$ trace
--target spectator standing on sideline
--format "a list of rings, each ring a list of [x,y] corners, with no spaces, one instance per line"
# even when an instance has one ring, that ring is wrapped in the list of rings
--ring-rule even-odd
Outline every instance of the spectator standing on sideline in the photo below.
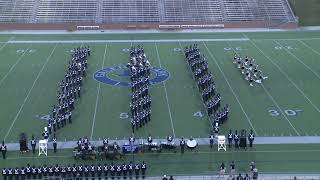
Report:
[[[220,166],[220,170],[219,177],[219,179],[221,175],[223,179],[224,178],[225,170],[225,166],[223,162],[222,163]]]
[[[170,176],[169,180],[174,180],[173,176]]]
[[[162,179],[163,180],[168,180],[168,179],[165,174]]]

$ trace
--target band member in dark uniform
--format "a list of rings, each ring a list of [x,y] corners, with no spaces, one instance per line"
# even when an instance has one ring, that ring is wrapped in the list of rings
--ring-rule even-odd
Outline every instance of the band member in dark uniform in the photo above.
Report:
[[[229,148],[231,148],[233,139],[233,135],[231,129],[230,130],[228,136],[228,144]]]
[[[99,163],[97,167],[97,172],[98,180],[101,180],[102,173],[103,169],[100,163]]]
[[[32,139],[30,143],[31,143],[32,151],[33,154],[35,154],[36,142],[36,141],[33,135],[32,134]]]
[[[88,180],[89,172],[89,167],[86,165],[85,164],[83,168],[84,170],[84,175],[86,180]]]
[[[26,175],[27,179],[30,179],[31,177],[31,168],[29,164],[27,164],[26,169]]]
[[[5,144],[4,145],[4,141],[3,140],[0,150],[1,150],[3,159],[6,159],[7,148]]]
[[[104,164],[103,169],[104,175],[104,179],[107,179],[108,178],[108,174],[109,168],[107,164]]]
[[[184,152],[185,146],[185,141],[183,137],[182,137],[180,141],[181,154],[185,153]],[[142,167],[141,166],[141,168],[142,168]]]
[[[147,167],[145,162],[143,161],[141,165],[142,179],[145,179],[145,174]],[[182,140],[184,141],[183,138]]]
[[[20,171],[18,167],[17,166],[14,170],[14,175],[16,180],[19,180]]]
[[[8,168],[7,175],[8,179],[11,180],[13,179],[13,170],[10,168]]]
[[[20,170],[20,172],[21,180],[25,180],[26,170],[23,166]]]
[[[254,137],[253,130],[251,130],[248,137],[250,147],[252,147],[253,141],[254,141]]]
[[[75,164],[73,164],[72,171],[72,175],[73,179],[76,179],[77,173],[77,168]]]
[[[113,163],[111,163],[110,168],[111,179],[114,179],[115,171],[115,167]]]
[[[7,180],[7,177],[8,173],[6,168],[3,168],[2,171],[3,180]]]
[[[134,169],[135,167],[135,171],[136,179],[139,179],[140,165],[137,163],[136,162]]]
[[[214,134],[212,132],[211,135],[209,137],[210,144],[210,148],[213,148],[214,138]]]
[[[117,166],[116,164],[117,178],[120,179],[121,177],[122,171],[122,167],[119,163]]]
[[[128,167],[124,162],[122,166],[123,178],[126,179],[127,179],[127,175]]]
[[[31,169],[32,178],[35,179],[37,178],[37,169],[33,164],[33,167]]]
[[[133,165],[131,161],[128,165],[129,178],[132,179],[133,171]]]
[[[37,168],[37,172],[39,180],[40,179],[42,179],[43,172],[42,171],[42,167],[41,166]]]
[[[57,140],[55,135],[54,133],[52,141],[53,143],[54,153],[58,152],[57,151]]]
[[[92,180],[96,179],[95,178],[95,173],[96,169],[94,164],[92,164],[90,168],[91,176]]]
[[[235,148],[239,148],[239,134],[238,136],[237,131],[236,129],[234,136]]]

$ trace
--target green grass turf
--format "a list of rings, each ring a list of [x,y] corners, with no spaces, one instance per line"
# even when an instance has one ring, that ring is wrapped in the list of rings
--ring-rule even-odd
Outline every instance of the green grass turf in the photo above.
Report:
[[[299,17],[299,24],[302,26],[316,26],[320,25],[320,10],[319,12],[320,5],[320,1],[318,0],[289,0],[290,4],[295,14],[295,15]]]
[[[259,136],[282,136],[296,135],[296,131],[301,135],[320,135],[318,118],[320,102],[318,96],[320,68],[319,64],[320,52],[320,42],[319,31],[302,31],[300,32],[242,33],[162,34],[80,35],[14,35],[14,40],[48,40],[133,39],[220,38],[250,38],[251,41],[233,42],[197,42],[208,61],[210,70],[213,74],[218,90],[223,98],[222,105],[229,104],[231,111],[229,121],[222,126],[221,130],[224,134],[230,129],[249,129],[254,128]],[[128,62],[128,54],[121,50],[132,45],[128,43],[120,43],[31,44],[7,44],[0,52],[0,100],[2,104],[0,111],[1,124],[0,137],[4,138],[8,132],[6,142],[17,142],[19,133],[26,132],[29,137],[33,134],[39,137],[43,127],[47,123],[39,117],[50,113],[52,105],[56,102],[56,95],[58,88],[58,83],[63,77],[70,54],[68,50],[81,45],[89,45],[94,50],[88,61],[88,75],[85,79],[81,100],[77,101],[73,124],[66,127],[57,133],[58,140],[70,140],[85,136],[91,136],[95,139],[107,137],[123,139],[131,134],[129,119],[119,119],[120,113],[129,111],[130,89],[101,84],[98,95],[99,84],[93,79],[93,73],[104,67],[124,65]],[[205,111],[198,90],[182,53],[172,50],[181,46],[178,42],[158,43],[138,43],[143,45],[152,65],[156,67],[161,67],[170,72],[170,79],[163,83],[152,86],[150,92],[152,96],[152,121],[136,133],[136,137],[145,137],[150,133],[155,137],[164,137],[168,134],[173,134],[173,128],[177,137],[183,136],[208,137],[210,126],[206,117],[200,118],[192,116],[196,111]],[[233,48],[241,55],[253,57],[269,78],[265,81],[264,86],[249,87],[240,74],[239,70],[232,64]],[[266,158],[264,154],[245,157],[249,161],[257,157],[271,161],[262,164],[265,171],[300,171],[300,165],[285,162],[286,168],[279,166],[277,170],[272,164],[279,157],[283,160],[291,160],[302,163],[308,160],[305,171],[314,171],[312,158],[307,153],[299,155],[275,153]],[[209,167],[202,173],[207,173],[211,170],[206,156],[199,155],[199,159],[183,156],[183,160],[174,162],[170,159],[170,165],[174,166],[178,163],[183,163],[187,161],[199,163],[199,168]],[[304,110],[296,116],[285,116],[281,114],[273,118],[268,111],[273,109],[279,111],[278,107],[282,110],[299,109]],[[147,160],[155,163],[161,160],[164,165],[167,157],[159,156]],[[220,160],[242,159],[226,153]],[[0,34],[0,40],[4,42],[13,36]],[[278,150],[289,148],[295,149],[295,146],[285,146],[274,146]],[[17,53],[17,50],[24,50],[29,49],[36,52]],[[181,170],[177,167],[176,173],[187,173]],[[182,47],[193,43],[181,42]],[[219,161],[213,154],[210,160]],[[18,160],[11,163],[22,163]],[[97,94],[99,99],[96,107]],[[161,174],[160,170],[154,174]]]
[[[255,161],[260,173],[291,172],[316,173],[318,172],[318,165],[320,161],[318,154],[319,154],[319,145],[258,145],[252,149],[237,151],[218,152],[214,149],[211,149],[207,146],[202,146],[197,149],[197,151],[191,151],[187,150],[182,156],[179,151],[175,153],[171,151],[160,153],[153,153],[135,154],[133,157],[131,154],[127,155],[121,160],[113,161],[114,163],[131,162],[129,161],[139,162],[146,161],[149,167],[147,175],[151,176],[160,176],[164,174],[181,175],[203,175],[216,174],[221,163],[224,162],[227,166],[227,172],[229,172],[229,163],[233,160],[236,164],[236,171],[243,173],[249,171],[249,165],[251,161]],[[57,154],[49,151],[49,157],[32,155],[31,152],[25,154],[21,154],[17,152],[9,152],[7,160],[2,160],[0,164],[0,168],[5,167],[25,166],[28,163],[36,165],[53,165],[58,164],[62,165],[73,164],[102,164],[106,163],[110,164],[112,160],[74,160],[71,150],[58,150]]]

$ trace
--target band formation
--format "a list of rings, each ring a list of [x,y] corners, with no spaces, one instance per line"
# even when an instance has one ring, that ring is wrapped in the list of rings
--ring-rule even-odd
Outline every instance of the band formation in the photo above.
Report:
[[[130,47],[130,53],[129,62],[127,66],[129,70],[131,83],[131,103],[130,101],[131,119],[132,131],[133,133],[146,124],[151,120],[151,97],[149,92],[149,88],[150,82],[149,83],[150,73],[150,64],[147,59],[146,55],[142,46],[135,47]]]
[[[83,80],[86,76],[87,62],[88,55],[89,57],[91,53],[90,47],[79,47],[74,49],[71,60],[70,60],[65,74],[65,78],[60,82],[60,87],[58,91],[57,100],[58,98],[57,105],[53,105],[52,113],[52,117],[49,118],[48,124],[43,133],[44,139],[48,139],[50,134],[66,126],[67,122],[72,123],[72,112],[75,108],[75,100],[80,99],[81,95],[81,88],[83,84]]]
[[[261,84],[263,81],[264,80],[268,78],[268,77],[263,75],[262,70],[258,68],[258,66],[253,58],[248,59],[247,55],[244,59],[239,56],[236,54],[235,54],[233,59],[233,63],[236,64],[237,68],[241,71],[241,75],[242,74],[244,79],[249,82],[249,86],[253,86],[253,83],[256,83]]]
[[[219,126],[225,122],[228,118],[229,110],[229,106],[226,104],[224,107],[220,108],[221,101],[221,97],[219,93],[216,93],[216,85],[213,79],[213,75],[208,69],[208,63],[204,55],[202,55],[199,49],[197,44],[196,44],[185,47],[184,50],[185,58],[186,58],[193,75],[195,81],[197,82],[199,91],[201,92],[203,102],[207,109],[207,113],[213,128],[212,134],[218,135],[219,131]]]

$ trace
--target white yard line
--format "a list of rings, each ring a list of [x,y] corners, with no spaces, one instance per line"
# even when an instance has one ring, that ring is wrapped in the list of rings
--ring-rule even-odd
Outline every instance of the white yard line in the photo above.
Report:
[[[101,84],[99,81],[99,84],[97,88],[97,94],[96,99],[95,108],[93,116],[93,119],[91,131],[90,140],[92,140],[94,130],[96,118],[96,115],[98,107],[99,98],[100,92]],[[103,57],[103,61],[101,67],[102,68],[104,67],[105,57],[106,59],[106,54],[108,46],[107,42],[105,48],[105,49]]]
[[[171,125],[173,133],[173,137],[175,138],[176,137],[175,133],[175,129],[174,128],[172,116],[170,107],[169,102],[168,95],[166,87],[166,83],[164,81],[163,83],[165,92],[167,105],[169,113],[170,121],[171,121]],[[159,54],[158,49],[156,42],[154,42],[156,50],[157,56],[157,58],[159,62],[160,68],[162,68],[161,62]]]
[[[18,40],[11,40],[7,42],[10,43],[14,44],[29,43],[78,43],[82,42],[91,43],[111,43],[124,42],[124,43],[128,42],[132,43],[151,42],[180,42],[178,41],[185,42],[204,41],[213,41],[217,42],[232,41],[247,41],[250,39],[244,38],[222,38],[210,39],[203,38],[205,39],[140,39],[134,40],[130,39],[116,40],[33,40],[20,41]]]
[[[278,109],[288,122],[290,126],[291,126],[298,136],[300,136],[300,134],[293,125],[287,117],[286,115],[280,107],[276,100],[274,98],[270,93],[265,87],[262,83],[261,85],[266,93],[269,97],[270,99],[273,103]],[[235,53],[238,55],[239,55],[229,43],[228,42],[228,46],[231,47],[232,47],[232,49],[234,52]]]
[[[13,39],[14,39],[13,35],[12,37],[10,37],[8,41],[4,42],[1,42],[4,44],[0,47],[0,51],[6,47],[8,45],[6,44],[10,44],[8,43]]]
[[[279,40],[293,40],[291,41],[300,40],[320,40],[320,38],[278,38],[280,39],[276,38],[278,39],[271,38],[269,39],[250,39],[256,41],[261,41],[259,40],[263,41],[270,40],[270,41]]]
[[[49,61],[55,50],[58,44],[56,44],[47,58],[46,61],[42,67],[34,81],[25,98],[22,104],[21,105],[19,110],[15,116],[15,117],[12,122],[5,136],[4,137],[4,142],[10,133],[21,112],[31,93],[41,74]]]
[[[240,105],[240,107],[242,111],[246,117],[247,120],[251,128],[254,132],[256,135],[257,137],[258,135],[258,134],[255,129],[249,117],[245,111],[238,97],[228,80],[226,76],[219,65],[216,59],[211,52],[205,43],[204,41],[203,43],[208,52],[211,57],[211,58],[215,63],[217,66],[219,70],[223,76],[230,89],[239,105]]]
[[[298,40],[298,41],[308,48],[310,49],[315,53],[320,56],[320,52],[317,51],[307,44],[301,40]]]
[[[0,88],[1,86],[4,81],[12,71],[15,67],[22,59],[26,53],[30,48],[32,46],[31,43],[28,47],[18,59],[15,63],[15,64],[12,65],[9,70],[5,75],[0,81]]]
[[[259,50],[261,54],[265,56],[276,68],[277,66],[277,68],[290,82],[304,97],[320,114],[320,110],[307,96],[293,81],[282,69],[280,66],[273,62],[270,57],[265,54],[254,42],[250,40],[251,44],[257,49]]]
[[[261,85],[269,97],[273,102],[274,104],[285,118],[289,124],[298,136],[300,136],[300,134],[293,125],[290,121],[286,115],[280,107],[278,103],[276,102],[274,98],[267,90],[263,84],[261,84]]]
[[[292,56],[302,64],[308,69],[320,80],[320,75],[316,72],[309,66],[304,63],[304,62],[299,59],[301,58],[299,58],[286,48],[283,47],[281,43],[280,43],[276,40],[273,41],[275,42],[283,48],[286,52]]]
[[[179,42],[179,45],[183,56],[184,58],[184,52],[183,48],[181,44],[181,42]],[[206,115],[208,119],[210,126],[211,124],[212,130],[214,128],[213,124],[210,120],[209,116]],[[206,105],[204,104],[206,103],[200,102],[202,103],[204,108],[204,112],[206,112],[207,109]],[[190,67],[189,66],[189,70],[192,74]],[[201,98],[200,92],[199,94],[200,98]],[[205,113],[205,115],[206,114],[208,113]]]

